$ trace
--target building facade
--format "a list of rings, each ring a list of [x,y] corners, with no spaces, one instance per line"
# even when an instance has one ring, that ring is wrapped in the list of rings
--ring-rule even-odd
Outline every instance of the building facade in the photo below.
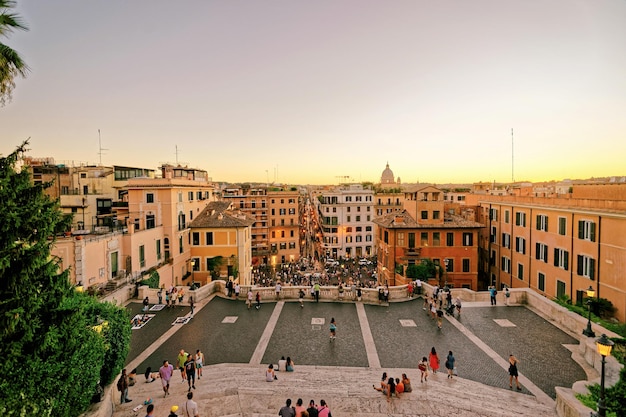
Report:
[[[548,297],[566,297],[575,302],[581,302],[586,288],[593,287],[596,297],[609,299],[617,309],[617,318],[622,322],[626,320],[626,281],[623,277],[626,263],[626,199],[614,199],[626,190],[626,185],[599,188],[587,187],[579,192],[584,198],[509,197],[481,197],[479,203],[481,210],[481,222],[487,226],[481,239],[484,250],[483,262],[491,283],[500,287],[528,287]],[[603,200],[602,193],[606,191],[609,198]]]
[[[374,239],[374,194],[372,190],[364,187],[360,184],[351,184],[337,187],[331,190],[321,190],[315,199],[322,233],[321,239],[321,249],[322,255],[336,259],[340,257],[351,258],[367,257],[375,255],[376,251]]]
[[[443,192],[435,187],[428,186],[405,192],[404,210],[388,213],[373,220],[377,226],[376,241],[378,249],[378,270],[379,284],[402,285],[414,279],[406,273],[412,266],[429,261],[442,268],[431,278],[434,284],[447,285],[477,290],[478,286],[479,257],[478,252],[478,234],[483,225],[475,221],[475,212],[471,209],[447,208],[443,199]]]

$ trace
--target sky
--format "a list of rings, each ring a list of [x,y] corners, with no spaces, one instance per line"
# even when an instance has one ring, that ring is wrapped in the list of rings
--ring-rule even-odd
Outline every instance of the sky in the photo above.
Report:
[[[57,163],[84,163],[155,168],[168,161],[206,170],[214,181],[301,184],[335,184],[341,182],[379,182],[386,163],[404,183],[456,183],[554,180],[626,175],[626,1],[620,0],[422,0],[345,0],[187,1],[135,0],[131,1],[21,0],[16,9],[30,29],[0,40],[20,53],[31,69],[27,79],[18,79],[12,102],[0,109],[0,154],[6,155],[30,136],[30,157],[53,157]]]

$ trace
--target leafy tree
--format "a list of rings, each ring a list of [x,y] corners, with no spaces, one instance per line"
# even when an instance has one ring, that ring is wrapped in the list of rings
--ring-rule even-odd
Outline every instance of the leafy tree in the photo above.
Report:
[[[28,71],[28,67],[17,52],[1,42],[0,43],[0,106],[3,106],[11,97],[12,92],[15,85],[15,78],[19,75],[25,77]],[[10,12],[11,8],[15,7],[15,2],[10,0],[0,0],[0,37],[6,37],[15,29],[27,30],[27,28],[22,22],[19,16]]]
[[[437,270],[441,268],[432,261],[433,260],[428,259],[424,259],[418,264],[409,265],[406,270],[406,277],[413,279],[419,279],[423,281],[436,276]]]
[[[0,414],[8,416],[77,416],[87,408],[99,382],[103,384],[110,382],[120,369],[127,354],[130,337],[130,322],[126,311],[111,304],[103,304],[86,294],[76,292],[69,282],[67,270],[60,270],[58,260],[49,255],[56,236],[70,227],[72,218],[60,213],[58,204],[44,193],[44,188],[51,184],[32,184],[27,170],[16,171],[16,165],[25,151],[26,142],[5,158],[0,158],[0,262],[0,355],[0,373],[3,377],[0,381]]]

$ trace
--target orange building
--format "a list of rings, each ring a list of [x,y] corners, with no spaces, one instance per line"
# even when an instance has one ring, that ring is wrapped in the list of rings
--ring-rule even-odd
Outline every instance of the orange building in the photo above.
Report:
[[[300,246],[299,199],[300,195],[297,190],[283,191],[276,191],[270,190],[267,194],[269,201],[269,211],[270,233],[269,237],[270,255],[270,264],[272,265],[288,263],[297,261],[300,256]]]
[[[586,198],[558,198],[497,196],[480,196],[481,222],[486,225],[481,240],[485,252],[483,269],[487,271],[490,282],[498,286],[527,287],[549,297],[567,297],[575,302],[582,301],[584,291],[591,286],[595,291],[596,296],[610,300],[617,309],[617,318],[622,322],[626,320],[626,282],[623,278],[626,262],[626,200],[615,200],[615,196],[625,195],[626,184],[611,186],[586,186],[578,193],[575,184],[573,195],[584,195]],[[602,191],[610,192],[609,198],[602,198]]]
[[[403,285],[412,279],[406,276],[406,271],[409,266],[418,264],[424,260],[430,260],[444,268],[443,276],[433,277],[433,283],[445,284],[476,290],[478,281],[478,232],[484,226],[474,220],[474,212],[470,209],[445,211],[443,192],[435,187],[428,186],[405,192],[404,210],[397,212],[393,212],[374,219],[377,229],[376,238],[378,250],[378,274],[380,284]]]

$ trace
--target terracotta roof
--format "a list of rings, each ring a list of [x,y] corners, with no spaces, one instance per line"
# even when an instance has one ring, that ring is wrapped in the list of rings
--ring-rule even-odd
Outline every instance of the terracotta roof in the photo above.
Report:
[[[205,208],[190,224],[190,228],[226,228],[247,227],[252,225],[256,220],[240,210],[235,210],[231,208],[232,202],[218,201],[216,202],[210,202]]]
[[[481,228],[485,226],[480,223],[455,215],[445,214],[443,223],[435,224],[420,224],[405,210],[389,213],[373,219],[373,222],[379,226],[387,228],[423,229],[459,228]]]

